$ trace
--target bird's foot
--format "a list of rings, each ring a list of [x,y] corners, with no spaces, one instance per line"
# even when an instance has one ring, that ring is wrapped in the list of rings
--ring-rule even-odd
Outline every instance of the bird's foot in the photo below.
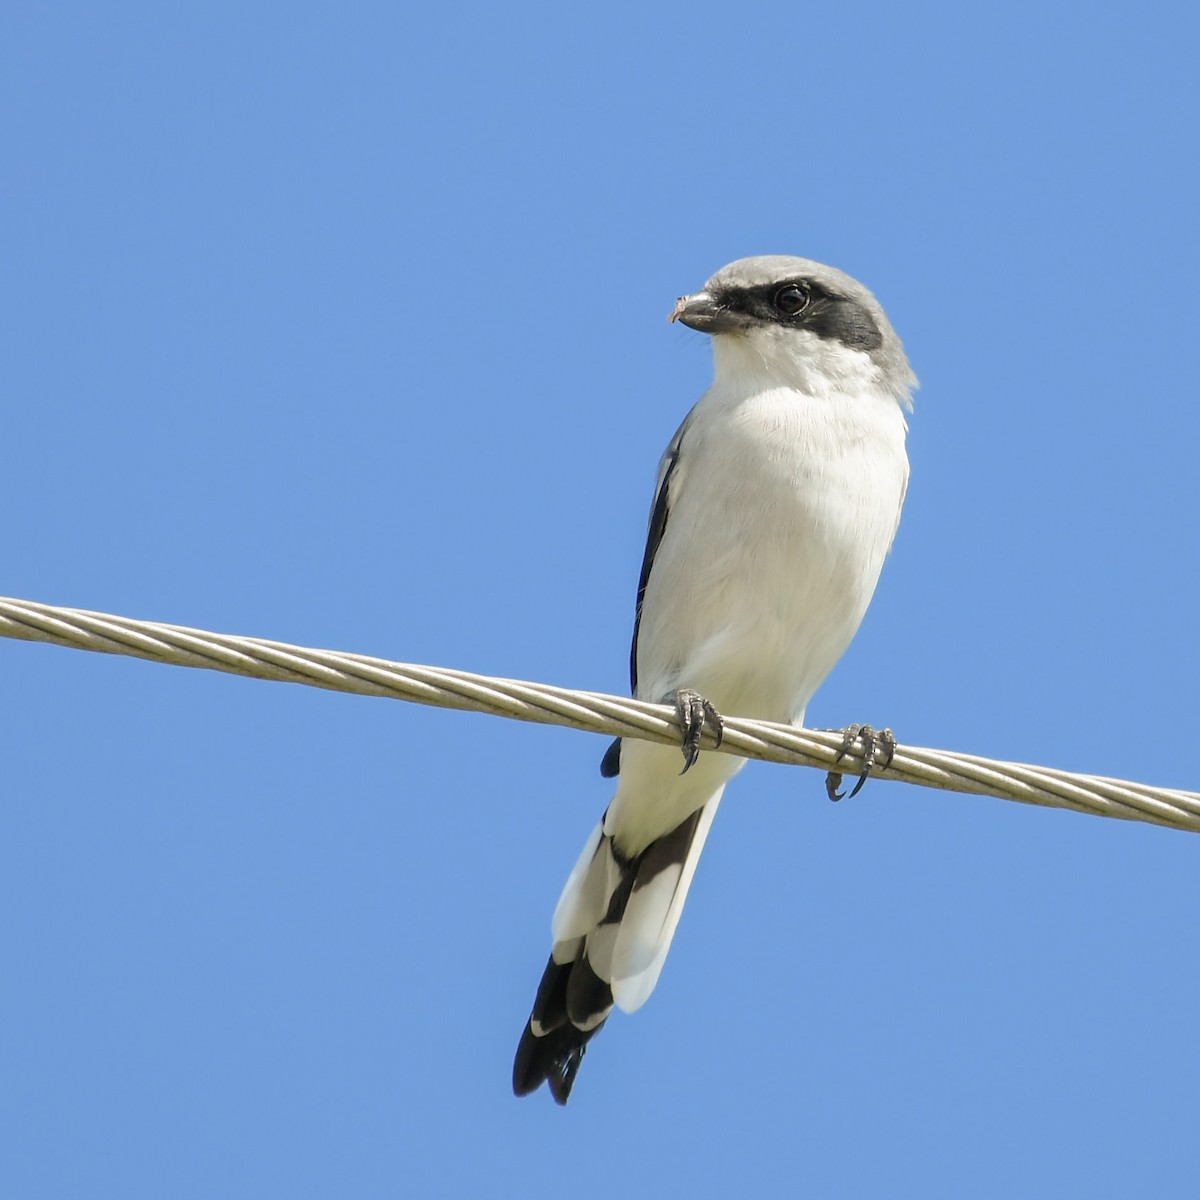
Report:
[[[668,693],[663,699],[663,703],[673,705],[682,731],[681,746],[684,762],[681,774],[686,773],[694,764],[698,757],[701,738],[706,725],[712,730],[716,746],[720,747],[723,737],[724,722],[721,714],[709,701],[698,693],[689,689],[681,689]]]
[[[842,732],[842,746],[835,759],[835,766],[845,756],[855,750],[856,744],[861,742],[862,771],[848,797],[853,798],[860,791],[867,779],[876,768],[883,770],[890,766],[893,760],[897,744],[895,737],[891,729],[876,730],[870,725],[853,724],[838,732]],[[826,786],[827,794],[832,801],[839,801],[846,794],[838,790],[843,782],[843,774],[835,770],[827,773]]]

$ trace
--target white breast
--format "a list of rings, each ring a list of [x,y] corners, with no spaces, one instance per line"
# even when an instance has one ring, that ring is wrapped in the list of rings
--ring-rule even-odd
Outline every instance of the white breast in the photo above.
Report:
[[[782,386],[741,395],[737,387],[715,385],[699,402],[685,431],[667,525],[647,587],[639,636],[639,695],[653,700],[678,687],[694,687],[725,712],[784,721],[800,720],[811,695],[846,648],[865,613],[898,522],[908,471],[904,447],[905,421],[896,400],[871,388],[852,395],[840,390],[817,396]]]

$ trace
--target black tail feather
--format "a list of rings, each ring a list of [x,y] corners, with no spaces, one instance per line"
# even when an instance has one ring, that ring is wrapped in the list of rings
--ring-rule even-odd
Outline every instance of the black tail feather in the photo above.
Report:
[[[541,1037],[536,1037],[528,1026],[521,1037],[514,1062],[513,1081],[514,1095],[521,1096],[530,1094],[546,1081],[553,1098],[559,1105],[565,1105],[568,1099],[588,1042],[602,1026],[602,1022],[592,1030],[582,1031],[569,1024]]]
[[[612,986],[594,970],[588,956],[589,939],[597,932],[621,924],[633,894],[652,883],[664,870],[684,864],[704,810],[696,810],[669,833],[653,842],[634,859],[621,857],[611,839],[603,836],[595,853],[609,855],[621,870],[604,915],[593,933],[558,945],[557,950],[564,957],[571,955],[573,960],[559,963],[551,955],[539,985],[530,1017],[519,1043],[513,1067],[513,1086],[516,1096],[528,1095],[546,1081],[557,1104],[566,1104],[588,1042],[602,1028],[614,1003]]]
[[[582,986],[573,977],[582,976],[582,985],[595,1000],[601,1000],[595,990],[598,984],[608,993],[607,1007],[611,1007],[611,990],[596,977],[584,958],[571,963],[557,964],[551,957],[542,978],[531,1015],[518,1045],[513,1068],[513,1089],[516,1096],[528,1095],[546,1082],[555,1101],[562,1106],[566,1104],[588,1042],[604,1024],[603,1020],[589,1030],[582,1030],[571,1024],[567,1014],[568,989],[577,993]],[[542,1032],[540,1036],[533,1031],[535,1021]]]

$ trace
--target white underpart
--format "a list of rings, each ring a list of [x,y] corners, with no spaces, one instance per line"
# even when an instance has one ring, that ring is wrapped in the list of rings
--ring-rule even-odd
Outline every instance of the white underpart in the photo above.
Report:
[[[887,388],[870,356],[804,331],[770,326],[714,338],[714,382],[687,419],[678,463],[671,477],[668,519],[644,597],[638,645],[638,697],[656,702],[678,688],[694,689],[727,714],[800,724],[813,693],[848,646],[866,611],[898,524],[908,474],[902,394]],[[578,938],[586,938],[592,968],[612,984],[617,1005],[630,1012],[646,1000],[657,980],[722,789],[744,760],[707,752],[681,777],[679,750],[628,738],[622,744],[618,786],[601,830],[629,860],[708,803],[683,870],[671,870],[632,897],[619,931],[592,932],[605,913],[620,870],[596,830],[558,901],[553,924],[556,960],[568,961]]]

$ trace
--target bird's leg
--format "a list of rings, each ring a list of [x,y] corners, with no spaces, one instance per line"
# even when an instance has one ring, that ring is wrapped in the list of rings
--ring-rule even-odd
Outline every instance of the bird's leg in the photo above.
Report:
[[[706,724],[712,729],[716,746],[720,747],[723,737],[723,718],[716,708],[705,698],[698,693],[689,689],[678,689],[667,694],[661,702],[673,705],[682,731],[681,746],[684,762],[681,774],[686,773],[694,764],[698,757],[701,738]]]
[[[877,768],[883,770],[890,766],[894,758],[897,742],[891,729],[875,730],[872,726],[855,724],[837,732],[842,732],[842,745],[835,759],[835,765],[854,749],[857,742],[862,741],[862,770],[856,783],[849,794],[850,799],[859,793],[869,775]],[[827,794],[832,801],[839,801],[846,794],[839,791],[843,778],[842,772],[831,771],[827,774],[826,785]]]

